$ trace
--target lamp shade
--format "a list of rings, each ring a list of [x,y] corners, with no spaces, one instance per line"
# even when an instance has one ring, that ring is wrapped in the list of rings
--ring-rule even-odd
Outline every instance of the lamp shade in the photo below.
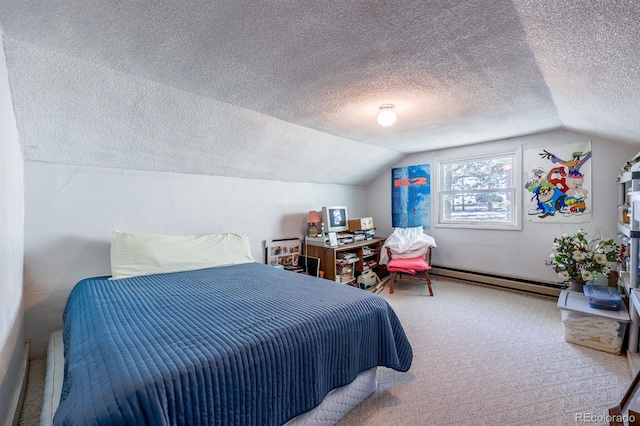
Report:
[[[322,222],[321,218],[320,217],[317,212],[318,211],[309,211],[307,218],[306,223],[318,223]]]

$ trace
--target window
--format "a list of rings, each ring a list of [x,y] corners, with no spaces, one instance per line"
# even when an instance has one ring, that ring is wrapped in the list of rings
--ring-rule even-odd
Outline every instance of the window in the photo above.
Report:
[[[520,149],[514,152],[464,159],[442,161],[438,163],[438,186],[439,190],[438,199],[438,226],[462,227],[492,229],[521,229],[520,220],[520,192],[519,187]]]

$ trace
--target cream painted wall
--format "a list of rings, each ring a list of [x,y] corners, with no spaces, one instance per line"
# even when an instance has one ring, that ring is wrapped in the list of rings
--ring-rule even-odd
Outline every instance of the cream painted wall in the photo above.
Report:
[[[13,109],[1,34],[0,37],[0,338],[1,348],[0,355],[0,424],[10,424],[15,409],[18,386],[20,379],[20,361],[23,355],[24,341],[23,335],[22,286],[23,271],[24,213],[23,161]]]
[[[556,275],[545,263],[550,253],[553,237],[566,232],[572,232],[582,227],[593,233],[598,232],[603,236],[616,237],[618,193],[616,178],[622,165],[639,151],[639,147],[613,142],[592,136],[562,130],[459,148],[427,152],[410,155],[392,167],[398,167],[421,164],[431,164],[432,177],[436,172],[436,159],[455,158],[501,152],[520,146],[524,149],[591,140],[593,153],[592,164],[592,193],[593,211],[591,223],[575,224],[558,224],[523,222],[522,231],[507,231],[441,228],[434,226],[438,212],[432,209],[432,227],[425,232],[434,237],[438,246],[434,253],[433,261],[435,265],[546,282],[557,282]],[[389,234],[393,229],[391,225],[391,169],[372,182],[367,188],[368,211],[373,217],[380,234]],[[435,207],[437,192],[432,185],[432,207]]]
[[[62,311],[71,288],[82,278],[110,274],[110,236],[114,229],[135,233],[155,233],[192,235],[227,232],[240,232],[248,235],[255,261],[264,262],[263,241],[272,238],[301,237],[306,230],[307,211],[331,204],[347,205],[352,215],[364,215],[365,187],[324,184],[313,184],[156,172],[144,172],[47,164],[27,161],[25,167],[25,329],[27,341],[32,342],[31,357],[44,356],[47,337],[52,331],[62,327]]]

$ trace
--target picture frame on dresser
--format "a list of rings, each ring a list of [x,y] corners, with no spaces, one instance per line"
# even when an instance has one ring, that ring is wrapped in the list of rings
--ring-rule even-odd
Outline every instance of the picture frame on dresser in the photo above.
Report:
[[[338,245],[337,234],[334,232],[329,232],[328,234],[329,238],[329,242],[331,247],[337,247]]]

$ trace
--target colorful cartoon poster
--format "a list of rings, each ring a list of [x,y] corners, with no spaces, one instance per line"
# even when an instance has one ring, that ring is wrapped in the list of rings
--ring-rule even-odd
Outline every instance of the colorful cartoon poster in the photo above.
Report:
[[[430,168],[430,164],[425,164],[392,169],[392,227],[405,228],[421,226],[426,229],[430,228],[431,219]]]
[[[532,222],[561,223],[582,223],[591,221],[592,204],[591,189],[591,141],[559,145],[544,149],[540,148],[525,150],[523,162],[524,166],[524,219]]]

